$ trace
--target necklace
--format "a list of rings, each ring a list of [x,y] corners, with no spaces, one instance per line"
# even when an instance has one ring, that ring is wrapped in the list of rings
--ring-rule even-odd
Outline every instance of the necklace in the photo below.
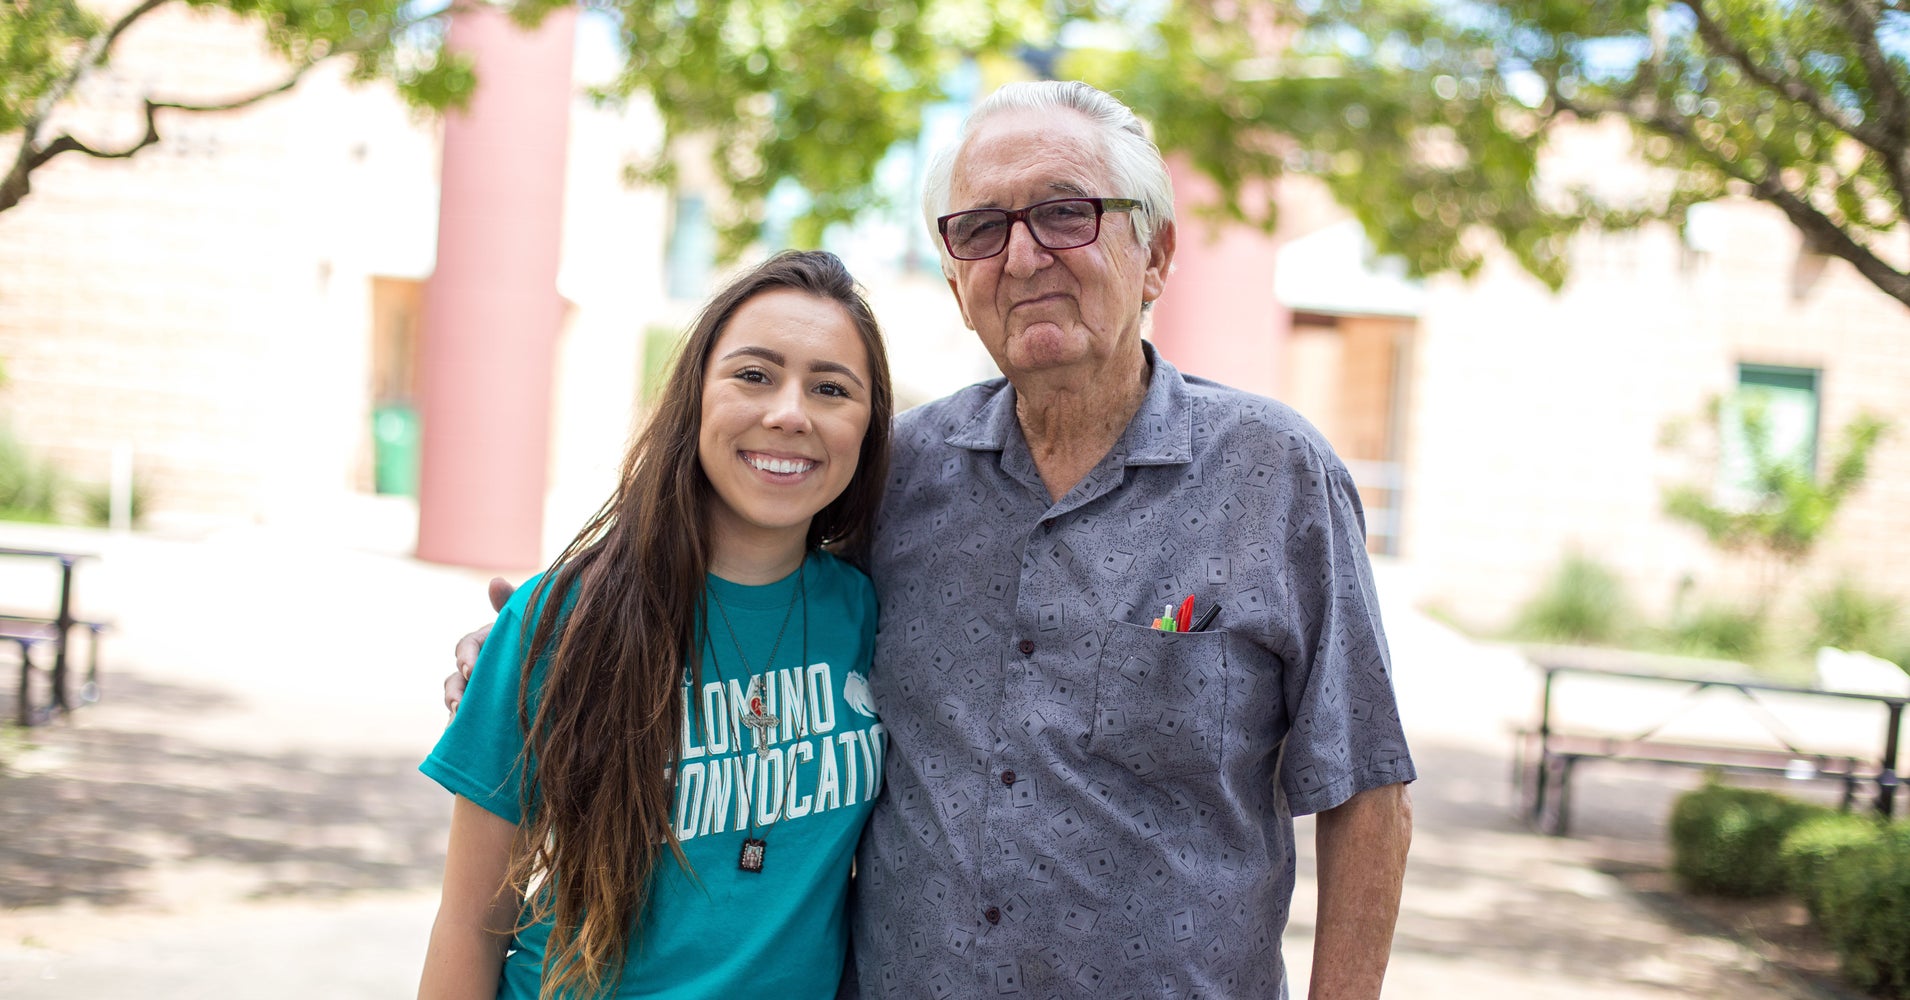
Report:
[[[750,681],[747,692],[748,712],[741,721],[754,732],[760,769],[767,766],[770,734],[783,720],[765,711],[766,674],[758,674],[750,665],[736,632],[716,591],[713,587],[708,592],[724,623],[739,661]],[[805,566],[798,566],[798,595],[793,596],[765,663],[764,671],[771,669],[798,601],[802,604],[804,612],[802,648],[803,662],[807,663],[807,615]],[[740,851],[738,864],[741,871],[762,872],[766,850],[766,838],[758,835],[755,809],[751,807],[749,829]],[[727,688],[727,681],[708,632],[706,616],[704,638],[720,682]],[[776,813],[766,826],[781,822],[787,795],[779,793]],[[797,736],[806,736],[806,720],[799,719],[800,730]],[[763,788],[769,788],[766,775]]]

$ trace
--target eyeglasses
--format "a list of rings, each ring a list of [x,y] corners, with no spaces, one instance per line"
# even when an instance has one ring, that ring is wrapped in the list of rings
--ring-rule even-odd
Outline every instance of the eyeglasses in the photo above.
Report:
[[[1137,199],[1085,197],[1049,200],[1015,210],[988,208],[954,213],[937,218],[937,227],[951,256],[959,260],[981,260],[998,255],[1006,248],[1014,222],[1022,221],[1037,244],[1048,250],[1065,250],[1085,246],[1097,241],[1103,213],[1110,211],[1130,211],[1142,208],[1142,203]]]

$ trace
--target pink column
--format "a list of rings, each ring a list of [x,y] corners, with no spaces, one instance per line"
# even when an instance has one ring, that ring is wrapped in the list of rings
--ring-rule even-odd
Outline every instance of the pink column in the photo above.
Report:
[[[422,432],[417,557],[437,562],[500,569],[526,569],[540,564],[555,347],[564,309],[556,288],[561,240],[575,14],[569,8],[554,13],[535,31],[524,31],[491,6],[475,5],[454,17],[447,44],[474,57],[480,82],[467,110],[445,116],[437,262],[424,294],[420,381]]]
[[[1255,228],[1240,224],[1217,224],[1197,217],[1199,207],[1214,204],[1220,195],[1214,184],[1179,157],[1170,157],[1169,165],[1176,192],[1177,246],[1175,268],[1154,311],[1152,340],[1175,368],[1267,396],[1277,396],[1287,333],[1291,325],[1290,312],[1276,301],[1272,288],[1277,240]]]

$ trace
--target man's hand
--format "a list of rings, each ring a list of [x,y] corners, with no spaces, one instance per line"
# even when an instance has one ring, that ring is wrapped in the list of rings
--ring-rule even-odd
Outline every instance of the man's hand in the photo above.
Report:
[[[1310,991],[1310,1000],[1372,1000],[1379,997],[1400,902],[1412,824],[1411,804],[1404,784],[1393,784],[1360,792],[1339,806],[1319,813],[1315,822],[1319,896]]]
[[[458,707],[482,645],[487,639],[492,626],[487,624],[458,640],[455,651],[456,670],[444,680],[444,699],[448,712],[454,715]],[[494,611],[501,611],[517,588],[501,577],[494,577],[489,582],[488,595]]]

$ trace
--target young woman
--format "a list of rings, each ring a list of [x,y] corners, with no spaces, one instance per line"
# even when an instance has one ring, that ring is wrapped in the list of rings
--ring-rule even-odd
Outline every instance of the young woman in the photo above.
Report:
[[[885,738],[866,693],[876,608],[869,580],[850,564],[866,546],[884,478],[893,397],[877,323],[839,260],[823,252],[783,253],[731,283],[706,306],[676,359],[656,411],[627,454],[617,491],[545,574],[516,591],[484,645],[455,718],[420,769],[456,794],[441,907],[431,935],[420,997],[834,997],[846,949],[846,892],[853,851],[880,781]]]

